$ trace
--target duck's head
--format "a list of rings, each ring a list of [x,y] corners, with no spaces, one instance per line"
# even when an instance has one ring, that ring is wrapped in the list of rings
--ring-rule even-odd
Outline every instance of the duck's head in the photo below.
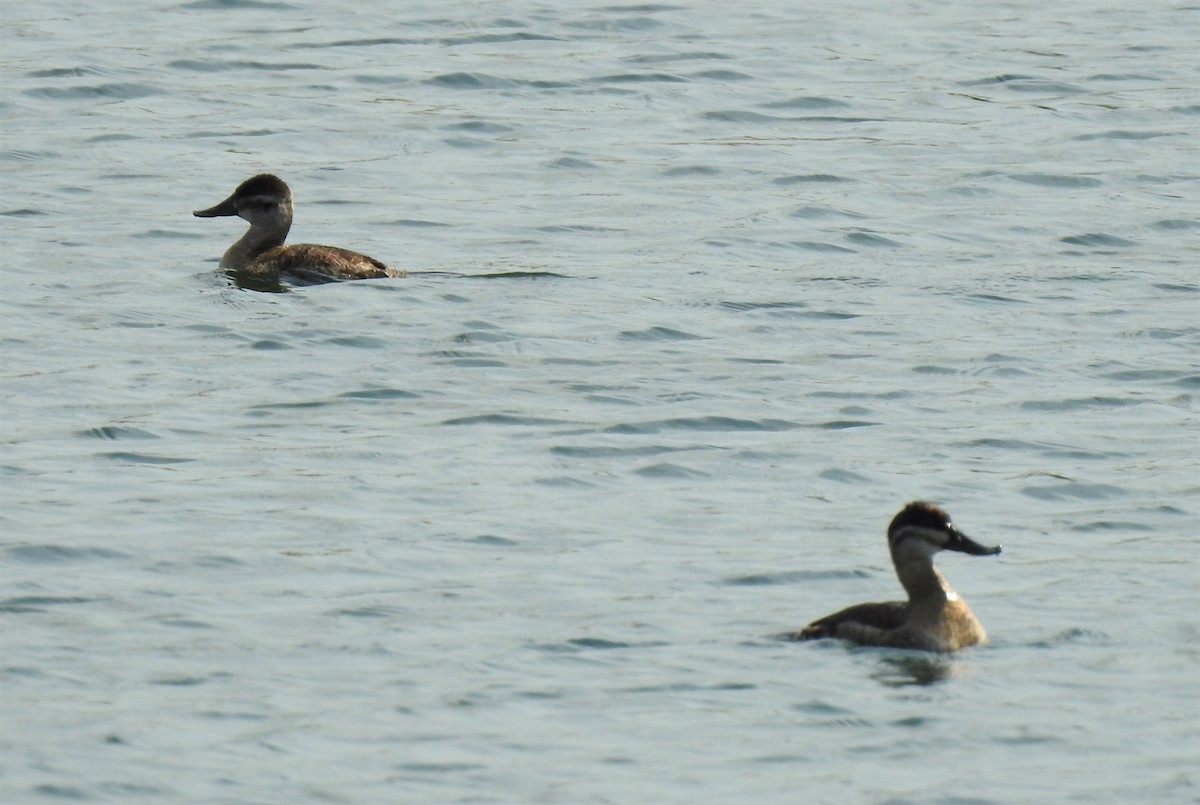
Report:
[[[251,223],[275,226],[290,224],[292,217],[292,196],[288,185],[273,174],[259,174],[245,181],[225,200],[210,208],[194,211],[196,217],[207,217],[238,216]]]
[[[978,556],[995,555],[1001,553],[1001,546],[988,547],[974,541],[954,526],[947,512],[932,503],[917,501],[908,504],[895,516],[888,528],[889,547],[894,561],[898,566],[901,561],[917,559],[928,560],[939,550],[952,550]]]

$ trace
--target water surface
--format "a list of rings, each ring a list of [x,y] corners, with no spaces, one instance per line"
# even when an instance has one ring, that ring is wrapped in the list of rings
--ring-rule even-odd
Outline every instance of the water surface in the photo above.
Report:
[[[543,4],[232,2],[201,0],[146,9],[49,2],[4,11],[0,228],[4,232],[0,581],[3,638],[0,797],[4,802],[1117,802],[1194,800],[1200,711],[1196,703],[1200,371],[1196,7],[1179,4],[842,4],[824,11],[795,4]],[[992,644],[947,657],[771,639],[847,603],[898,596],[882,533],[890,516],[915,497],[942,502],[968,534],[1006,550],[994,560],[947,555],[940,565],[990,631]],[[191,217],[261,170],[284,176],[297,196],[293,239],[352,247],[415,272],[410,278],[260,292],[238,289],[215,265],[242,222]]]

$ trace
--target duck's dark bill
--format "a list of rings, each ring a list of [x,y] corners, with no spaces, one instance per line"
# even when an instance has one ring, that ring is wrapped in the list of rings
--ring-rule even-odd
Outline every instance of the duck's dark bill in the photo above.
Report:
[[[194,211],[194,216],[199,217],[211,217],[234,216],[238,215],[238,211],[236,205],[231,197],[210,208],[203,210]]]
[[[951,528],[951,537],[944,547],[945,549],[957,551],[979,556],[1000,554],[1002,550],[1001,546],[989,547],[976,542],[957,529]]]

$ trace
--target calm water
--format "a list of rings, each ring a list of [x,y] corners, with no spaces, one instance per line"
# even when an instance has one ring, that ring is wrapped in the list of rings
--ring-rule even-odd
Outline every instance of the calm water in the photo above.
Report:
[[[841,3],[822,11],[787,2],[607,6],[578,3],[332,3],[217,0],[136,6],[52,1],[5,6],[0,84],[3,261],[0,546],[0,800],[6,803],[827,802],[833,803],[1192,802],[1200,800],[1200,552],[1200,334],[1199,7],[1193,3]],[[771,639],[841,605],[898,596],[882,533],[889,517],[909,498],[939,500],[971,536],[1006,548],[995,560],[948,555],[939,564],[989,629],[993,643],[950,658]],[[190,216],[265,169],[288,179],[298,200],[294,240],[342,244],[418,272],[410,278],[261,293],[234,288],[215,264],[243,223]]]

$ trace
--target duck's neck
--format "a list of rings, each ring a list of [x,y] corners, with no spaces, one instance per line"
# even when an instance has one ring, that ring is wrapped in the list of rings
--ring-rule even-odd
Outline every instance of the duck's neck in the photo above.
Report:
[[[899,580],[909,596],[910,603],[934,601],[941,602],[956,599],[957,595],[931,562],[927,560],[912,560],[897,565],[896,569]]]
[[[256,258],[267,250],[283,244],[290,228],[290,222],[281,225],[271,226],[259,224],[252,224],[242,237],[225,252],[220,263],[221,268],[235,270],[243,270]]]

